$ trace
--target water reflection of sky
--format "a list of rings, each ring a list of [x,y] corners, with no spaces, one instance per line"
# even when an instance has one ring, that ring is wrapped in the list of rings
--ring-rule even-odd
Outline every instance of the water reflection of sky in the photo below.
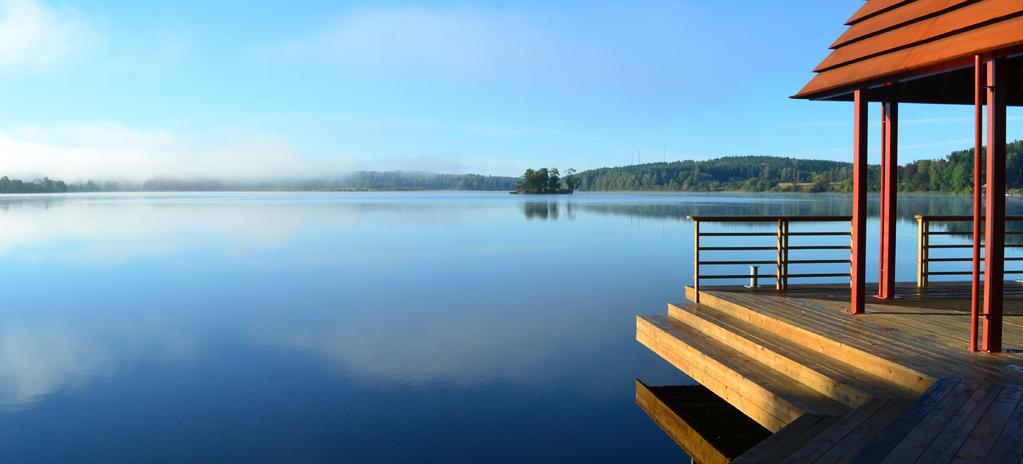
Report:
[[[405,460],[426,455],[452,459],[521,460],[539,456],[577,460],[678,459],[678,451],[632,404],[632,379],[640,377],[653,384],[686,382],[682,375],[633,341],[635,313],[660,313],[691,278],[691,214],[848,214],[848,200],[840,196],[582,195],[544,199],[497,194],[416,193],[404,194],[305,194],[259,193],[5,197],[0,202],[0,269],[4,302],[0,310],[0,450],[27,460],[103,461],[133,457],[144,460],[241,460],[271,456],[291,461],[358,459]],[[970,207],[961,198],[919,196],[901,202],[901,213],[962,214]],[[899,279],[913,279],[915,228],[904,222],[900,230]],[[61,446],[47,446],[56,436],[64,440]]]

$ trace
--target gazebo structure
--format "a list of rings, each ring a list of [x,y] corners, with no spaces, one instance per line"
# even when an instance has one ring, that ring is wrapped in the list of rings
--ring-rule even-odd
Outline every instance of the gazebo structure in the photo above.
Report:
[[[817,74],[794,98],[854,102],[854,126],[851,314],[863,314],[865,299],[865,269],[868,127],[868,108],[871,101],[880,103],[882,123],[881,166],[880,260],[878,297],[885,300],[895,295],[895,242],[898,158],[898,111],[900,103],[975,105],[974,224],[970,349],[977,351],[977,319],[983,320],[982,351],[1000,352],[1002,348],[1005,211],[1006,107],[1023,105],[1023,0],[869,0],[847,21],[848,29],[831,45],[832,53],[814,70]],[[984,158],[984,106],[987,112],[987,152]],[[984,254],[980,253],[982,229]]]
[[[838,462],[1023,462],[1023,336],[1023,285],[1004,282],[1004,247],[1023,247],[1020,231],[1006,231],[1005,222],[1023,219],[1005,216],[1006,107],[1023,104],[1023,0],[869,0],[855,14],[812,80],[795,98],[854,102],[855,125],[853,215],[845,216],[693,216],[693,280],[685,289],[687,301],[667,304],[667,313],[636,316],[636,340],[699,383],[702,388],[664,388],[636,382],[636,403],[691,456],[702,462]],[[917,285],[894,282],[899,116],[900,103],[975,105],[974,216],[918,216],[919,223],[973,222],[973,243],[928,242],[928,235],[961,235],[953,226],[935,232],[921,226]],[[881,254],[877,299],[867,296],[876,287],[865,282],[867,198],[868,106],[880,102],[882,123]],[[933,261],[972,263],[971,270],[929,270],[927,249],[971,249],[972,257],[936,256]],[[739,450],[720,444],[721,429],[750,442]],[[725,405],[746,415],[722,426],[706,420],[724,416]],[[927,275],[971,275],[971,282],[927,282]],[[851,283],[808,283],[789,286],[789,280],[851,278]],[[701,285],[713,281],[732,281],[732,285]],[[757,273],[760,267],[773,268],[773,275]],[[750,274],[735,270],[750,266]],[[769,289],[761,281],[774,281]]]

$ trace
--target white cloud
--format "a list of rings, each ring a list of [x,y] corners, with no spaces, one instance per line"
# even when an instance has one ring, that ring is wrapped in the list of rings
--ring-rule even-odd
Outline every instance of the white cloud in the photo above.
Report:
[[[31,127],[10,131],[0,131],[0,174],[31,179],[43,176],[70,181],[101,179],[139,181],[154,177],[176,177],[181,178],[214,177],[230,180],[285,179],[340,175],[355,168],[358,162],[355,158],[347,156],[305,156],[297,152],[285,141],[275,135],[228,132],[205,138],[188,137],[163,129],[136,129],[113,123],[73,124],[50,127]]]
[[[72,388],[91,382],[94,377],[108,376],[114,372],[114,351],[92,339],[83,336],[74,330],[64,327],[44,327],[16,328],[6,325],[0,331],[0,407],[15,409],[28,406],[38,398],[66,387]]]
[[[36,68],[53,66],[69,58],[92,42],[95,34],[94,29],[86,19],[76,12],[68,8],[51,6],[37,0],[0,0],[0,69]]]

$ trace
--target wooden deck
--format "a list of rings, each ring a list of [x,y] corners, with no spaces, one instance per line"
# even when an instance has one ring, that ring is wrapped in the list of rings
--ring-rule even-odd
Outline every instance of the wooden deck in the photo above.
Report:
[[[967,352],[969,287],[961,284],[933,284],[923,291],[912,285],[898,285],[896,299],[887,302],[871,301],[864,316],[848,315],[848,287],[821,285],[794,286],[782,293],[771,289],[750,290],[740,287],[703,287],[700,292],[701,303],[669,304],[667,315],[637,317],[637,340],[775,434],[737,458],[736,462],[1021,462],[1023,453],[1023,285],[1007,282],[1004,345],[1010,352],[993,355]],[[688,288],[687,297],[694,299],[693,289]]]

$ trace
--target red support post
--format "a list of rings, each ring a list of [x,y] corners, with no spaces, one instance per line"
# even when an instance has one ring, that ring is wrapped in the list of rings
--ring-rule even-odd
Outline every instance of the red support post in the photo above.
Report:
[[[983,109],[985,94],[984,63],[981,55],[975,55],[975,136],[973,202],[973,231],[972,264],[971,303],[971,319],[969,349],[972,353],[978,351],[978,321],[980,309],[980,254],[981,232],[983,174]]]
[[[868,168],[867,164],[868,140],[868,102],[863,90],[855,90],[854,95],[854,152],[853,175],[853,201],[851,243],[851,290],[850,313],[855,314],[863,314],[865,310],[864,302],[865,284],[865,264],[867,201],[867,176]]]
[[[984,311],[983,350],[989,352],[1001,352],[1004,273],[1005,193],[1006,145],[1006,110],[1007,106],[1006,69],[1004,59],[993,57],[987,63],[988,150],[986,163],[987,167],[986,177],[987,181],[985,224],[984,289]]]
[[[879,202],[879,212],[880,216],[879,227],[879,267],[878,274],[879,278],[878,287],[878,293],[875,298],[881,299],[885,299],[885,267],[886,261],[885,242],[887,223],[885,219],[887,195],[886,196],[885,174],[887,171],[887,138],[888,110],[886,102],[881,102],[881,125],[880,170],[881,176]]]
[[[880,247],[878,299],[888,299],[894,296],[895,286],[895,273],[897,210],[898,145],[898,102],[890,102],[882,104],[882,145],[881,178]]]

